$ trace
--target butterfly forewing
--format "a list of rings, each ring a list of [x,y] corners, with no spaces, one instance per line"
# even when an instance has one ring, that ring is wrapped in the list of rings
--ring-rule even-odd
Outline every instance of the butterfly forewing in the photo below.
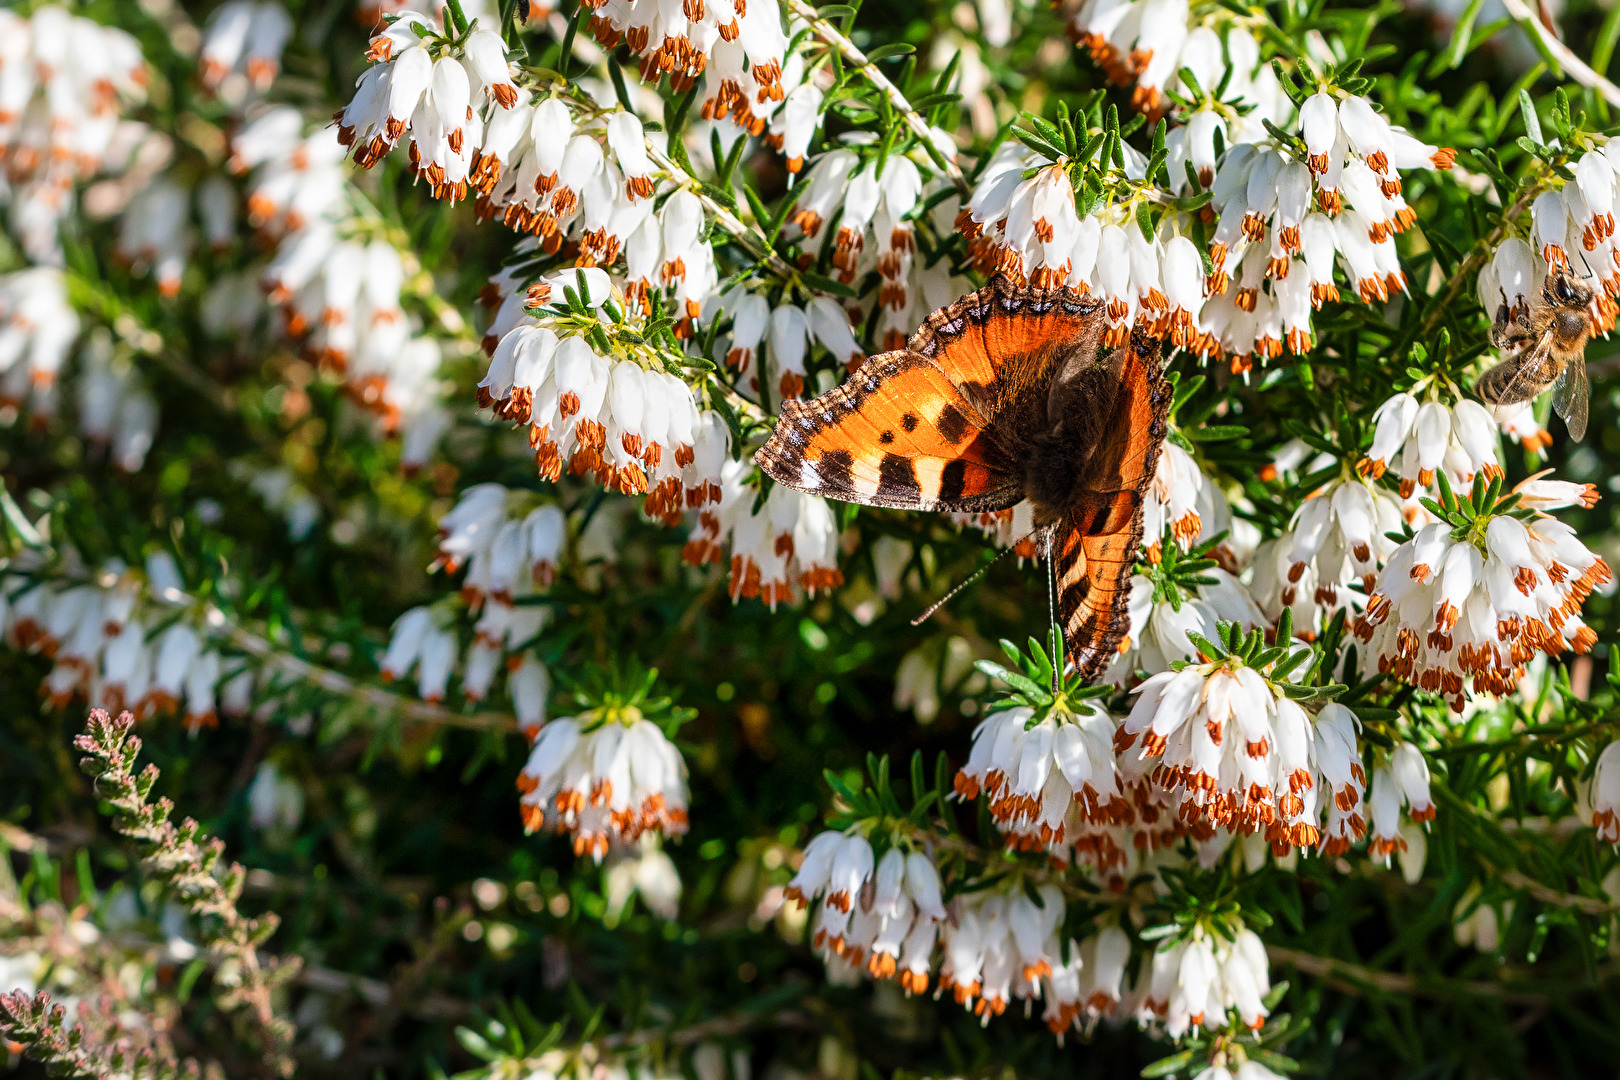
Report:
[[[841,500],[900,509],[990,512],[1008,509],[1023,497],[1023,451],[1029,437],[1045,423],[1045,392],[1065,344],[1100,332],[1100,304],[1065,288],[1021,290],[1000,274],[988,285],[931,314],[904,349],[872,357],[842,385],[807,403],[786,402],[775,433],[755,459],[772,479],[796,489]]]
[[[1101,303],[1063,287],[1044,289],[1018,289],[1006,276],[997,274],[988,285],[931,314],[907,344],[910,350],[933,359],[989,423],[1010,409],[1035,406],[1035,392],[1043,395],[1064,343],[1090,336],[1094,344],[1101,331]],[[1044,396],[1038,406],[1044,409]]]
[[[985,434],[985,420],[932,360],[907,349],[873,356],[844,384],[809,402],[786,401],[774,434],[755,459],[768,475],[791,488],[844,501],[902,509],[1000,510],[1018,502],[1020,486],[1017,468]]]

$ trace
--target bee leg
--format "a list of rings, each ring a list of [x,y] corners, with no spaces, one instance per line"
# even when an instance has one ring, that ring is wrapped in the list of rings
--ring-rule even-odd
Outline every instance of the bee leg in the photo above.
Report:
[[[1526,350],[1534,341],[1534,335],[1512,325],[1508,326],[1493,326],[1490,337],[1492,346],[1506,356],[1513,356]]]

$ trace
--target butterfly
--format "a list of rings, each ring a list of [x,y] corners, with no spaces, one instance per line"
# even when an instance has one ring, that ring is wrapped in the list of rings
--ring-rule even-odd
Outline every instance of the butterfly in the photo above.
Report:
[[[773,435],[755,456],[760,468],[781,485],[818,496],[879,507],[971,513],[1000,512],[1028,498],[1056,564],[1056,586],[1067,651],[1082,678],[1094,678],[1108,665],[1128,630],[1128,581],[1142,537],[1144,501],[1167,430],[1172,391],[1162,372],[1159,341],[1140,326],[1116,350],[1099,351],[1107,322],[1102,300],[1065,287],[1025,288],[999,273],[984,287],[931,314],[903,349],[871,356],[845,383],[810,401],[785,401]]]

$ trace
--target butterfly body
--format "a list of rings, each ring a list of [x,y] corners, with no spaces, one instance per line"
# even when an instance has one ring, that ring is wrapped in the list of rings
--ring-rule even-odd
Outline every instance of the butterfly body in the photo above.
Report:
[[[792,488],[829,498],[891,508],[996,514],[1028,499],[1037,528],[1047,534],[1057,566],[1059,601],[1070,654],[1084,676],[1096,675],[1108,663],[1125,631],[1128,579],[1141,539],[1143,502],[1166,430],[1171,391],[1161,374],[1158,341],[1139,330],[1125,346],[1098,355],[1106,320],[1100,301],[1065,288],[1020,288],[999,274],[987,286],[932,314],[903,349],[873,356],[844,383],[811,402],[785,402],[775,433],[755,458],[768,475]]]

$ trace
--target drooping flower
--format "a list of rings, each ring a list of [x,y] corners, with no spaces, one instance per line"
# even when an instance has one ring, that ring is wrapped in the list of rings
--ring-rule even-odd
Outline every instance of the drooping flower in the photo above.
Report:
[[[1613,330],[1620,308],[1613,297],[1620,293],[1620,264],[1616,260],[1614,205],[1620,182],[1620,147],[1611,139],[1603,147],[1587,150],[1573,164],[1574,182],[1543,191],[1531,205],[1533,248],[1520,239],[1504,241],[1488,266],[1481,271],[1479,285],[1482,303],[1488,313],[1495,313],[1499,304],[1505,304],[1514,316],[1539,293],[1542,279],[1551,271],[1565,271],[1598,283],[1590,308],[1594,327],[1603,334]]]
[[[1055,966],[1045,988],[1046,1005],[1043,1017],[1049,1028],[1060,1039],[1070,1027],[1086,1032],[1098,1020],[1115,1018],[1123,1001],[1123,981],[1131,950],[1129,936],[1118,925],[1108,925],[1078,943],[1070,941],[1070,961]]]
[[[293,31],[292,20],[284,6],[276,0],[231,0],[214,11],[204,32],[200,53],[202,82],[205,87],[217,92],[232,73],[243,75],[254,90],[266,90],[279,71],[281,55]]]
[[[251,823],[256,828],[289,830],[296,829],[303,815],[304,799],[302,788],[295,778],[283,774],[271,760],[260,763],[247,794]]]
[[[1232,514],[1224,494],[1184,448],[1171,439],[1161,446],[1154,477],[1147,490],[1143,513],[1143,534],[1149,560],[1158,559],[1166,532],[1185,550],[1232,527]]]
[[[48,414],[58,374],[79,333],[81,320],[69,302],[62,272],[52,267],[35,267],[0,276],[0,398],[16,406],[31,399]]]
[[[1408,851],[1410,845],[1406,835],[1410,824],[1421,824],[1432,820],[1436,811],[1430,792],[1428,767],[1421,751],[1410,742],[1398,742],[1379,765],[1374,768],[1367,803],[1372,828],[1369,843],[1369,854],[1382,859],[1387,866],[1390,854]]]
[[[221,677],[222,659],[205,637],[205,630],[188,619],[173,620],[173,607],[187,600],[178,587],[179,577],[168,555],[156,554],[142,571],[111,559],[85,581],[53,583],[29,580],[26,564],[0,577],[0,635],[14,648],[41,654],[55,662],[42,683],[42,693],[58,708],[81,696],[94,708],[128,709],[143,719],[166,713],[178,714],[189,731],[217,725],[215,691]],[[67,547],[64,560],[69,570],[81,567],[77,551]]]
[[[877,860],[870,842],[861,835],[824,831],[806,846],[802,863],[783,895],[804,905],[824,897],[815,917],[812,943],[829,965],[840,963],[878,979],[897,977],[908,994],[926,991],[935,936],[946,915],[938,872],[928,854],[906,842],[893,845]]]
[[[1135,109],[1155,118],[1167,112],[1171,103],[1162,91],[1176,88],[1180,70],[1188,67],[1206,90],[1226,82],[1225,100],[1251,106],[1237,117],[1227,142],[1238,142],[1246,130],[1264,134],[1261,119],[1282,123],[1291,107],[1273,72],[1260,62],[1260,43],[1248,28],[1233,25],[1223,36],[1214,17],[1191,14],[1187,0],[1131,0],[1125,3],[1090,0],[1080,5],[1065,29],[1118,86],[1132,86],[1131,101]]]
[[[442,625],[443,616],[426,607],[419,606],[406,611],[395,623],[390,641],[379,666],[381,674],[387,682],[404,678],[414,667],[417,671],[417,691],[419,696],[429,702],[442,701],[455,664],[457,641],[453,631]]]
[[[939,991],[949,991],[957,1002],[972,1010],[984,1023],[1005,1011],[1011,999],[1030,1001],[1042,995],[1054,973],[1065,968],[1058,932],[1066,910],[1060,890],[1048,883],[1034,888],[1038,902],[1021,889],[984,890],[957,899],[953,919],[942,928]]]
[[[1453,488],[1467,488],[1476,474],[1497,475],[1502,471],[1496,455],[1496,426],[1486,408],[1465,398],[1450,406],[1434,398],[1422,403],[1411,392],[1393,394],[1374,414],[1374,439],[1366,455],[1357,464],[1357,471],[1366,478],[1378,479],[1392,466],[1397,469],[1402,499],[1411,497],[1417,489],[1432,490],[1436,471],[1444,467]]]
[[[1501,924],[1511,919],[1513,903],[1509,900],[1498,909],[1498,905],[1482,901],[1480,885],[1475,881],[1466,891],[1453,910],[1454,938],[1459,946],[1471,946],[1483,953],[1494,953],[1501,947]]]
[[[1494,410],[1496,421],[1504,436],[1519,444],[1527,453],[1539,455],[1551,447],[1553,441],[1550,432],[1536,419],[1534,401],[1525,401],[1513,405],[1499,406]]]
[[[590,854],[599,863],[611,845],[636,842],[645,832],[673,836],[684,833],[688,826],[686,768],[682,757],[657,723],[642,717],[638,709],[607,715],[599,713],[553,719],[542,726],[518,782],[524,826],[529,833],[544,827],[571,834],[576,855]]]
[[[1592,823],[1599,839],[1612,845],[1620,845],[1620,741],[1611,741],[1599,754],[1592,778],[1589,798],[1592,811]]]
[[[1399,170],[1450,167],[1453,152],[1425,144],[1387,121],[1362,97],[1322,91],[1310,96],[1300,107],[1296,126],[1308,152],[1303,162],[1275,143],[1228,138],[1232,145],[1209,184],[1218,221],[1209,251],[1211,270],[1207,284],[1214,296],[1205,308],[1205,326],[1220,350],[1232,355],[1234,371],[1246,371],[1256,357],[1276,357],[1285,346],[1297,355],[1312,348],[1311,311],[1340,296],[1333,275],[1337,260],[1363,303],[1383,302],[1407,290],[1393,238],[1416,222],[1416,212],[1404,201]],[[1238,288],[1227,298],[1235,277]]]
[[[1090,701],[1079,701],[1068,709],[1054,709],[1036,723],[1033,708],[1021,706],[991,714],[975,728],[971,755],[955,778],[955,796],[967,800],[985,794],[990,812],[1009,845],[1037,850],[1060,847],[1065,842],[1065,823],[1074,803],[1081,818],[1097,823],[1118,823],[1128,812],[1111,745],[1115,725],[1104,709]]]
[[[97,175],[124,169],[146,128],[123,117],[124,108],[140,100],[148,77],[139,42],[125,31],[73,14],[57,3],[35,5],[26,17],[8,9],[0,13],[0,171],[6,183],[0,200],[10,204],[9,226],[26,255],[35,262],[59,264],[62,260],[58,234],[61,222],[76,206],[74,186]]]
[[[1156,567],[1132,575],[1127,610],[1131,622],[1126,637],[1121,641],[1119,657],[1111,664],[1104,678],[1123,687],[1139,670],[1152,674],[1166,670],[1174,661],[1192,659],[1199,652],[1188,635],[1194,632],[1206,638],[1216,638],[1220,622],[1234,622],[1246,631],[1265,625],[1268,620],[1239,578],[1216,565],[1196,569],[1200,582],[1190,590],[1175,580],[1165,580]]]
[[[1197,1026],[1213,1032],[1227,1026],[1229,1012],[1236,1012],[1238,1021],[1255,1030],[1262,1026],[1269,1012],[1263,1000],[1270,989],[1268,961],[1263,943],[1251,930],[1241,927],[1234,932],[1199,924],[1187,935],[1159,948],[1152,958],[1150,985],[1139,1014],[1144,1021],[1163,1023],[1165,1032],[1176,1039]]]
[[[191,255],[198,226],[215,251],[228,247],[234,236],[236,212],[234,191],[223,177],[216,175],[189,190],[168,176],[160,176],[131,199],[122,215],[117,250],[120,257],[153,275],[163,296],[173,297],[179,292],[182,274]]]
[[[708,119],[726,115],[741,104],[744,118],[749,115],[744,101],[782,101],[783,64],[788,42],[781,29],[781,12],[776,3],[748,4],[726,0],[716,3],[689,2],[671,14],[627,0],[597,0],[591,4],[591,31],[606,49],[624,43],[639,60],[642,77],[651,82],[668,73],[679,91],[687,90],[706,70],[709,76],[702,114]]]
[[[793,601],[798,589],[811,594],[843,584],[844,578],[837,565],[839,531],[836,516],[826,501],[776,484],[763,504],[756,511],[757,490],[748,483],[752,467],[742,462],[727,459],[720,469],[720,498],[717,505],[702,510],[683,552],[683,560],[692,565],[721,562],[730,547],[729,591],[733,600],[758,597],[770,606]]]
[[[654,914],[669,921],[677,916],[682,889],[682,882],[674,862],[661,847],[656,834],[642,835],[638,844],[623,852],[611,861],[604,874],[604,890],[608,911],[614,918],[622,913],[633,894]]]
[[[1288,530],[1275,539],[1262,544],[1256,555],[1252,592],[1262,607],[1273,619],[1289,609],[1302,637],[1311,640],[1340,607],[1358,608],[1374,582],[1376,571],[1397,545],[1387,535],[1402,525],[1401,504],[1381,486],[1343,475],[1308,496],[1295,513]]]
[[[488,102],[495,115],[518,104],[518,93],[508,70],[503,39],[493,30],[477,29],[453,46],[438,51],[431,23],[418,13],[406,12],[372,39],[368,56],[376,62],[359,80],[354,98],[337,115],[339,142],[352,149],[356,163],[368,169],[408,136],[411,169],[427,182],[434,196],[454,202],[467,197],[477,152],[485,137],[484,103]]]
[[[645,494],[644,512],[672,524],[679,522],[684,506],[705,506],[719,487],[715,445],[724,456],[725,425],[707,409],[700,412],[691,385],[668,371],[644,365],[643,355],[604,357],[591,339],[545,313],[539,317],[524,316],[500,336],[478,391],[479,404],[493,407],[496,417],[526,427],[541,477],[555,482],[566,467],[572,475],[591,475],[597,482],[627,494]],[[545,304],[568,319],[562,301],[571,294],[604,322],[603,310],[613,297],[610,277],[598,267],[560,272],[529,286],[529,303],[540,309]]]

